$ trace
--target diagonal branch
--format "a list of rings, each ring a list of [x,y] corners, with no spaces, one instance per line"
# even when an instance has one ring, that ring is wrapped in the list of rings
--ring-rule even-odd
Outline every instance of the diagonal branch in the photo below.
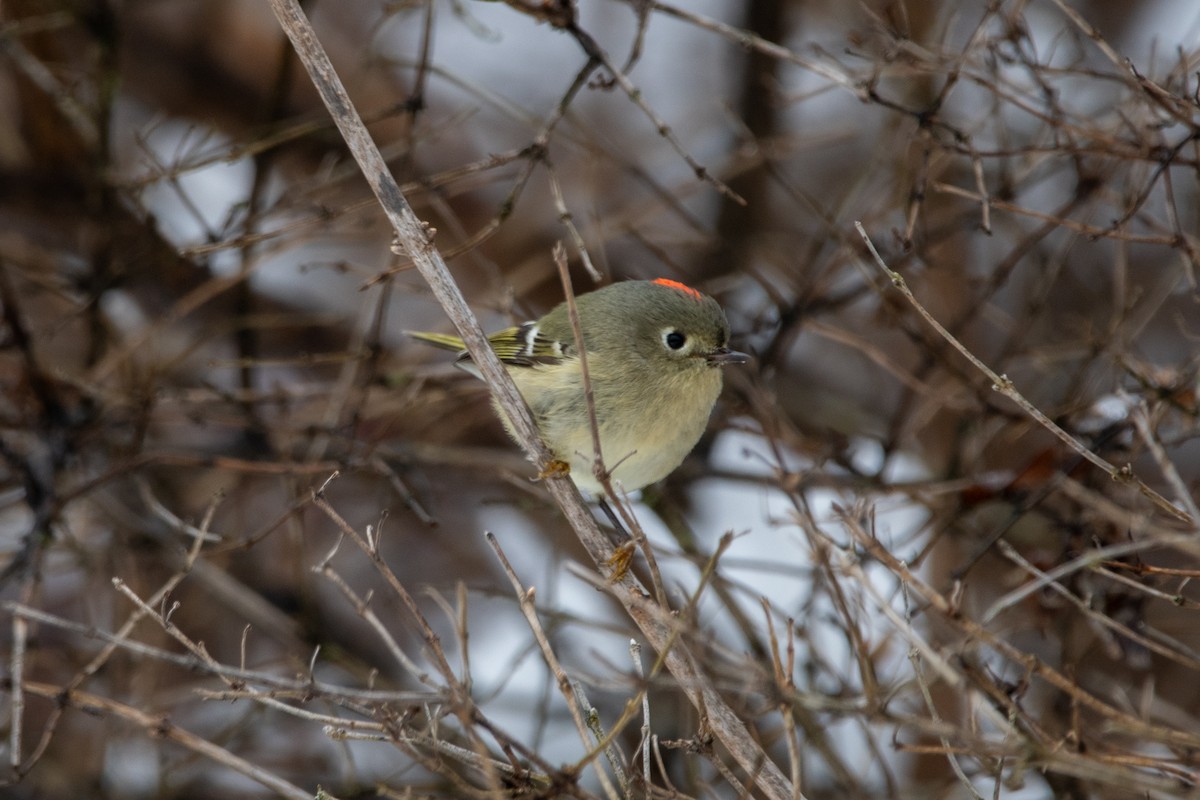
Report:
[[[271,6],[394,229],[399,247],[412,261],[456,327],[492,393],[512,423],[519,444],[544,474],[554,458],[539,437],[529,409],[494,352],[432,241],[434,231],[418,219],[401,192],[303,12],[296,0],[270,0]],[[733,758],[770,800],[802,798],[798,788],[793,788],[775,763],[771,761],[680,642],[674,641],[669,612],[652,601],[627,572],[612,584],[610,589],[655,649],[662,654],[667,667]],[[560,476],[545,481],[549,490],[601,572],[613,572],[607,561],[613,553],[573,482]]]

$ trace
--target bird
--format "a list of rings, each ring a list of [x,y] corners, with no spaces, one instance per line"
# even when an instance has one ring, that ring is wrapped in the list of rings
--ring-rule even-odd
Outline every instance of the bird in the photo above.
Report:
[[[723,384],[722,367],[749,362],[749,355],[729,349],[730,328],[722,308],[713,298],[676,280],[663,279],[620,281],[577,297],[576,304],[604,467],[613,485],[630,493],[663,479],[681,464],[703,433]],[[605,485],[594,475],[595,449],[580,356],[565,300],[539,319],[492,333],[487,340],[530,408],[544,442],[560,464],[565,464],[578,489],[602,499]],[[482,377],[459,336],[407,330],[411,338],[458,353],[456,364],[477,377]],[[496,412],[511,436],[514,429],[504,410],[493,400]]]

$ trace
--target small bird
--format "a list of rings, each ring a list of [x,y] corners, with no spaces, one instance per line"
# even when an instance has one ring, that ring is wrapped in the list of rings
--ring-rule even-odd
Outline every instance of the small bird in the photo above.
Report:
[[[680,464],[702,435],[722,385],[722,365],[748,362],[749,356],[729,349],[730,328],[721,307],[711,297],[671,279],[619,282],[578,297],[576,302],[593,396],[603,462],[614,484],[632,492],[665,477]],[[531,410],[546,445],[568,468],[578,488],[603,498],[604,489],[593,473],[594,445],[580,362],[567,305],[564,301],[540,319],[494,333],[487,338]],[[480,375],[458,336],[408,331],[416,339],[459,353],[457,365],[475,375]],[[496,410],[511,435],[513,426],[499,406]]]

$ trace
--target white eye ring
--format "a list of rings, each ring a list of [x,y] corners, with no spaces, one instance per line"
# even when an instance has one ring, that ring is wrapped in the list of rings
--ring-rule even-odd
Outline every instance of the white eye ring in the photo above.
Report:
[[[688,349],[689,341],[687,335],[675,328],[670,328],[662,330],[661,335],[664,346],[670,351],[675,352],[682,352]]]

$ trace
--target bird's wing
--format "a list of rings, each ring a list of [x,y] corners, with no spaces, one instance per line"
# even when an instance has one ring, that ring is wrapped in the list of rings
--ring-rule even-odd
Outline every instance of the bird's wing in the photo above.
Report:
[[[559,363],[563,358],[566,350],[560,342],[541,333],[537,322],[527,322],[521,325],[501,330],[490,335],[488,341],[502,363],[514,366],[530,366]],[[452,334],[412,331],[405,331],[409,336],[440,348],[458,352],[460,364],[471,360],[461,338]]]
[[[561,343],[541,333],[537,322],[527,322],[522,325],[498,331],[488,337],[489,342],[501,361],[506,364],[516,366],[529,366],[558,363],[564,356],[564,349]],[[468,354],[462,354],[460,360],[469,358]]]

